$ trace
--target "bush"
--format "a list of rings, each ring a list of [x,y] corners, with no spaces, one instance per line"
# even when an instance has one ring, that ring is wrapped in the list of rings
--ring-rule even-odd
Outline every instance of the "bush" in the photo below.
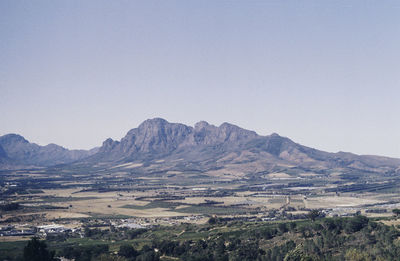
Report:
[[[121,245],[119,250],[118,255],[128,258],[136,257],[139,253],[130,245]]]
[[[359,231],[363,228],[368,225],[368,218],[360,215],[350,219],[349,222],[347,222],[345,229],[347,233],[353,233]]]

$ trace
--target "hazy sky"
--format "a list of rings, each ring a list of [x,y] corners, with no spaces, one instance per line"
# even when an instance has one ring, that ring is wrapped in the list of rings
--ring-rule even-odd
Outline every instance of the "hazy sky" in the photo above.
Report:
[[[349,151],[360,154],[375,154],[400,157],[400,1],[284,1],[280,0],[272,1],[147,1],[70,1],[28,1],[2,0],[0,6],[0,134],[19,133],[31,141],[42,145],[54,143],[70,148],[89,148],[100,145],[105,138],[121,139],[129,129],[136,127],[146,119],[156,117],[192,125],[202,119],[216,125],[229,122],[265,135],[275,132],[308,146],[329,151]]]

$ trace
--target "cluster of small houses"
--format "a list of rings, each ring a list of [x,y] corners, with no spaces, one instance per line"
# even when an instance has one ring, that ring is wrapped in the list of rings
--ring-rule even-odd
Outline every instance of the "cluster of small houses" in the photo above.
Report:
[[[18,228],[12,225],[7,225],[0,228],[0,237],[7,236],[36,236],[45,237],[50,235],[54,235],[68,233],[79,233],[83,237],[82,228],[68,228],[62,225],[56,224],[51,224],[49,225],[32,226],[24,225],[18,226]],[[116,227],[132,229],[138,229],[152,226],[155,224],[166,223],[173,225],[185,221],[196,221],[205,217],[202,215],[195,215],[191,216],[156,218],[151,221],[147,219],[143,220],[120,220],[116,222],[107,223]],[[350,207],[346,208],[341,208],[325,209],[320,212],[325,216],[352,216],[360,212],[359,209]],[[227,218],[227,220],[239,220],[251,222],[260,220],[260,218],[255,216],[250,217],[237,217]],[[384,213],[388,211],[385,209],[367,209],[366,213]],[[276,220],[277,216],[262,216],[261,221],[269,221]]]
[[[19,226],[17,229],[16,227],[12,225],[8,225],[3,227],[0,227],[0,236],[34,236],[32,235],[41,236],[47,236],[53,234],[58,234],[62,233],[75,232],[80,231],[80,228],[76,229],[70,229],[63,226],[61,225],[54,224],[50,225],[45,225],[32,227],[26,226]]]
[[[82,227],[74,228],[68,228],[63,225],[57,224],[50,224],[48,225],[33,226],[25,225],[21,225],[17,226],[11,225],[7,225],[0,228],[0,237],[9,236],[33,236],[46,237],[50,235],[54,235],[70,233],[79,233],[83,237],[84,235]],[[141,220],[129,220],[131,219],[124,220],[124,219],[112,222],[104,222],[103,226],[113,225],[114,227],[133,229],[138,229],[152,226],[157,223],[163,223],[176,224],[178,220],[182,220],[189,221],[197,220],[205,216],[199,215],[194,216],[183,217],[165,218],[157,218],[151,221],[147,219]]]
[[[341,208],[337,208],[327,209],[323,211],[322,212],[327,215],[325,216],[334,217],[344,217],[353,216],[359,214],[361,214],[361,208],[345,207],[339,207]],[[367,208],[369,209],[365,209],[365,213],[387,213],[388,211],[387,209],[381,208]]]

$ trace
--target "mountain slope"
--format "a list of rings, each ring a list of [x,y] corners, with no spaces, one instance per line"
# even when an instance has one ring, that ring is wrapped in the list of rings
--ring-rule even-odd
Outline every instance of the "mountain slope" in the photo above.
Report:
[[[98,153],[84,160],[84,162],[95,164],[99,162],[106,162],[114,165],[128,162],[145,163],[145,167],[140,168],[143,172],[150,171],[183,170],[194,169],[202,171],[212,171],[219,170],[223,172],[247,174],[253,173],[277,171],[283,168],[301,168],[310,170],[321,171],[336,168],[346,168],[366,171],[381,172],[395,171],[400,165],[400,159],[396,159],[374,156],[361,156],[349,153],[329,153],[311,148],[298,144],[287,138],[274,134],[267,136],[261,136],[252,131],[246,130],[231,124],[225,123],[218,127],[203,121],[196,124],[192,127],[177,123],[170,123],[163,119],[155,118],[146,121],[128,132],[126,136],[119,141],[107,139],[100,148]]]
[[[86,151],[84,150],[69,150],[55,144],[50,144],[45,146],[41,146],[34,143],[31,143],[21,136],[16,134],[8,134],[0,137],[0,164],[10,167],[11,166],[49,166],[66,163],[70,163],[74,161],[82,159],[97,152],[97,150]]]
[[[70,167],[79,166],[85,168],[100,166],[106,169],[130,171],[145,173],[162,173],[170,171],[198,171],[212,175],[244,176],[259,173],[286,172],[337,173],[364,173],[368,172],[393,174],[400,172],[400,159],[375,156],[361,156],[346,152],[329,153],[301,145],[287,138],[276,134],[261,136],[254,132],[228,123],[224,123],[218,127],[211,125],[204,121],[198,123],[193,127],[178,123],[172,123],[160,118],[156,118],[145,121],[136,128],[132,129],[119,141],[109,139],[105,140],[100,148],[88,151],[80,150],[68,150],[60,146],[53,144],[42,146],[29,142],[19,135],[9,134],[0,137],[0,167],[15,166],[50,166],[73,163]]]

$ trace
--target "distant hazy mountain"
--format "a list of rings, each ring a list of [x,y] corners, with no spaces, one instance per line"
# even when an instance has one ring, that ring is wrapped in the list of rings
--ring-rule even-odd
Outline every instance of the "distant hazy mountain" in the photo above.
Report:
[[[12,167],[37,166],[49,166],[66,163],[70,163],[74,161],[82,159],[95,153],[97,149],[88,151],[82,150],[69,150],[54,144],[50,144],[45,146],[41,146],[34,143],[31,143],[21,136],[16,134],[8,134],[0,137],[0,165],[4,168]]]
[[[94,164],[100,162],[116,163],[133,162],[144,163],[144,170],[162,170],[173,169],[177,170],[194,169],[205,171],[214,170],[223,170],[229,172],[250,173],[277,170],[283,167],[299,167],[309,169],[320,170],[336,168],[347,168],[377,172],[396,171],[400,165],[400,159],[372,156],[359,156],[354,154],[341,152],[337,153],[330,153],[314,149],[298,144],[287,138],[274,134],[267,136],[261,136],[253,132],[228,123],[224,123],[218,127],[209,124],[203,121],[192,127],[177,123],[170,123],[163,119],[155,118],[146,121],[136,128],[129,131],[126,136],[119,141],[108,139],[104,141],[98,152],[83,161]]]
[[[311,148],[298,144],[287,138],[274,134],[267,136],[261,136],[256,133],[225,122],[218,127],[209,124],[203,121],[198,123],[193,127],[177,123],[170,123],[163,119],[156,118],[145,121],[136,128],[132,129],[119,141],[107,139],[100,148],[89,151],[79,150],[69,150],[54,144],[42,146],[26,141],[22,136],[11,134],[0,137],[0,165],[5,166],[11,164],[25,166],[49,166],[64,163],[71,163],[88,166],[94,166],[117,167],[131,163],[130,170],[134,165],[136,170],[142,173],[173,170],[177,171],[194,170],[202,171],[216,174],[227,173],[238,175],[256,173],[265,173],[294,168],[317,172],[336,169],[349,171],[356,170],[378,173],[395,173],[400,171],[400,159],[375,156],[361,156],[345,152],[329,153]]]

